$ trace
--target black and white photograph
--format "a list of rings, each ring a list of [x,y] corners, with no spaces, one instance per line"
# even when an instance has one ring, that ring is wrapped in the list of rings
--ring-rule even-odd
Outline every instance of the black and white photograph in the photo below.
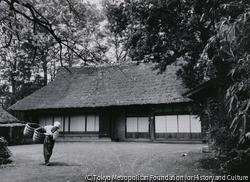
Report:
[[[250,181],[250,0],[64,0],[0,0],[0,182],[160,182],[175,181],[179,182],[194,181]]]

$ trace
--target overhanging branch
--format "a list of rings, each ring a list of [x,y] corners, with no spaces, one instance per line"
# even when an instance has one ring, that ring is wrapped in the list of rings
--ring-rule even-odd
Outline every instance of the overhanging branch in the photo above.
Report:
[[[77,51],[62,40],[55,32],[52,27],[52,24],[40,13],[29,3],[20,3],[20,1],[18,0],[1,0],[4,2],[9,5],[10,10],[14,12],[15,13],[19,14],[28,20],[34,23],[34,32],[35,30],[35,24],[39,25],[47,30],[52,36],[60,46],[60,47],[64,46],[71,50],[71,51],[81,59],[85,61],[85,60]],[[23,12],[19,10],[15,7],[15,4],[21,5],[22,6],[27,9],[27,10]],[[29,11],[31,15],[31,16],[28,15],[24,12],[26,12]],[[60,56],[61,64],[62,62],[62,57]],[[95,61],[89,60],[91,62],[96,63]],[[67,1],[68,3],[70,2],[68,1]],[[61,49],[60,49],[61,51],[63,50]]]

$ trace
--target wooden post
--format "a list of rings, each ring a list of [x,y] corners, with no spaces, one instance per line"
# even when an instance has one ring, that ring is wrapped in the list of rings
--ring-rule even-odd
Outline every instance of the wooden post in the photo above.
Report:
[[[13,129],[11,125],[10,127],[9,138],[11,144],[12,142],[13,137],[12,139],[12,134],[13,132],[12,131]]]
[[[65,137],[65,114],[63,114],[63,140]]]
[[[154,114],[154,108],[151,108],[150,112],[149,113],[149,121],[150,129],[149,127],[150,135],[150,140],[152,143],[155,139],[155,129]]]
[[[116,140],[115,139],[115,124],[114,113],[112,109],[110,111],[110,120],[111,126],[110,124],[111,132],[110,130],[111,136],[110,134],[111,140],[112,141]]]

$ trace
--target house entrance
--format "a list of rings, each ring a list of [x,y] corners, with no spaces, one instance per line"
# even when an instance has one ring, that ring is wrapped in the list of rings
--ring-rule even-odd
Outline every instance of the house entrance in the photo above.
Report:
[[[148,117],[127,117],[126,120],[126,138],[149,138],[149,124]]]

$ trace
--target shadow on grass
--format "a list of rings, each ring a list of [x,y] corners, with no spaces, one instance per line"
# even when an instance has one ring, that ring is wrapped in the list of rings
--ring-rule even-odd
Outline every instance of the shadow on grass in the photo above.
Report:
[[[220,160],[212,155],[212,154],[208,155],[204,155],[204,158],[202,158],[198,160],[199,164],[202,169],[207,169],[219,175],[220,173]]]
[[[209,169],[218,175],[237,175],[246,176],[250,176],[250,170],[249,172],[250,166],[250,164],[248,163],[247,163],[227,162],[227,159],[224,157],[215,157],[215,156],[211,154],[212,155],[208,155],[201,159],[199,159],[199,164],[201,168],[205,169]]]
[[[51,162],[50,161],[49,166],[81,166],[77,164],[70,164],[62,162]],[[42,165],[47,165],[45,163],[41,163],[43,164],[39,164]]]

